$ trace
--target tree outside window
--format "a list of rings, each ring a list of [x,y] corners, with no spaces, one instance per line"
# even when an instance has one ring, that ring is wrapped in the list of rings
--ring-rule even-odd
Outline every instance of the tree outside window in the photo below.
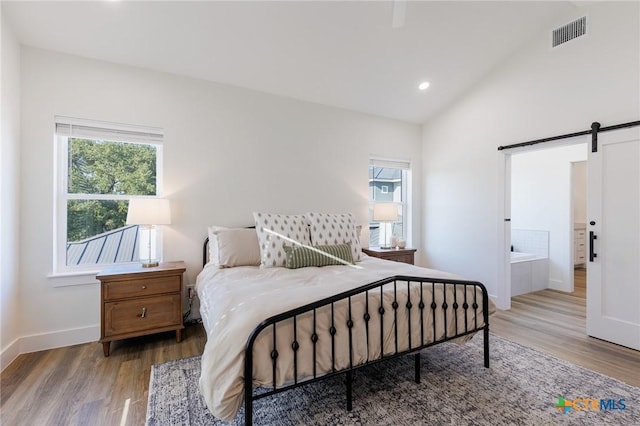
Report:
[[[67,242],[77,242],[116,229],[124,227],[127,215],[128,201],[120,199],[89,199],[85,196],[100,195],[128,196],[132,195],[151,196],[157,195],[156,178],[156,147],[152,145],[70,138],[68,146],[69,166],[69,174],[67,208]]]

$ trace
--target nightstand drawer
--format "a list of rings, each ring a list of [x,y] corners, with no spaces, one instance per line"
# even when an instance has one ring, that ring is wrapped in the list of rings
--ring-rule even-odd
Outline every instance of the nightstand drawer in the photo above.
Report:
[[[388,258],[388,260],[405,263],[410,264],[414,264],[414,255],[412,254],[409,255],[405,254],[406,255],[393,256]]]
[[[372,247],[368,248],[363,248],[362,251],[366,254],[370,256],[386,260],[400,262],[414,265],[414,254],[416,251],[416,249],[409,248],[399,249],[400,248],[392,249],[384,249],[376,247]]]
[[[181,309],[181,294],[159,296],[115,302],[107,302],[104,306],[105,324],[104,337],[129,333],[175,325],[182,326]]]
[[[118,281],[106,282],[104,285],[104,300],[111,300],[135,297],[141,297],[169,293],[179,293],[181,290],[181,275],[174,276],[149,278],[132,279],[125,281]]]

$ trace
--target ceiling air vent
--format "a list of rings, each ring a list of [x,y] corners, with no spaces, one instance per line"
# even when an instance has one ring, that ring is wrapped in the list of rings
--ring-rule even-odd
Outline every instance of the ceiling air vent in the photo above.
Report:
[[[556,29],[552,33],[552,47],[556,47],[560,45],[576,38],[582,36],[586,34],[586,16],[585,16]]]

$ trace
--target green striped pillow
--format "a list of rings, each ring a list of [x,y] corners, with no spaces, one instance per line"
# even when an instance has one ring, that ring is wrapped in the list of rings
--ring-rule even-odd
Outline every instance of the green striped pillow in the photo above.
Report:
[[[283,246],[286,256],[285,266],[290,269],[295,269],[299,268],[315,266],[319,267],[331,265],[336,265],[353,264],[353,259],[350,242],[345,244],[316,246]]]

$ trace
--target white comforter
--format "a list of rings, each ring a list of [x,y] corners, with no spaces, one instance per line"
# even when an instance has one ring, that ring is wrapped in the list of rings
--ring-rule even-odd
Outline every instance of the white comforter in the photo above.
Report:
[[[203,353],[199,386],[209,409],[217,417],[227,421],[234,418],[243,400],[244,351],[247,339],[253,329],[265,319],[276,314],[394,275],[404,275],[434,278],[459,279],[456,275],[405,264],[366,257],[355,266],[333,266],[300,269],[244,267],[221,269],[208,264],[197,278],[197,289],[200,300],[200,310],[207,335],[207,342]],[[363,331],[354,326],[354,351],[351,359],[343,353],[336,355],[336,368],[346,368],[350,362],[356,364],[380,357],[380,323],[372,317],[370,324],[370,338],[366,339]],[[272,365],[269,356],[272,337],[270,330],[265,330],[257,340],[254,353],[254,386],[272,386]],[[307,323],[302,317],[298,322],[300,348],[298,352],[298,378],[312,373],[313,367],[310,354],[313,350],[310,340],[310,321],[307,314]],[[385,290],[384,305],[388,306],[383,325],[385,354],[395,352],[394,317],[390,306],[393,301],[393,287]],[[277,381],[279,385],[292,380],[292,351],[279,350]],[[318,351],[316,365],[318,375],[331,369],[331,349],[326,344]],[[345,325],[344,310],[336,309],[337,322],[342,325],[336,336],[336,347],[348,347],[348,332]],[[329,317],[326,311],[318,316],[319,343],[329,341]],[[405,309],[398,309],[398,324],[402,325],[400,331],[400,350],[408,349],[406,320]],[[277,328],[278,346],[290,347],[292,340],[292,328],[281,330]],[[364,302],[353,303],[353,317],[363,318]],[[482,294],[478,295],[478,325],[482,325]],[[427,339],[433,340],[432,321],[426,318]],[[449,313],[447,331],[449,336],[457,330]],[[406,283],[403,296],[400,289],[397,301],[403,308],[406,303]],[[418,309],[412,309],[411,321],[420,321]],[[465,315],[461,313],[457,327],[464,330]],[[420,341],[419,329],[413,336],[412,348]],[[444,324],[437,329],[438,339],[444,334]],[[419,295],[419,290],[411,289],[413,302]],[[377,306],[370,308],[371,316],[377,315]],[[447,293],[448,304],[452,305],[453,295]],[[472,317],[467,313],[470,328],[474,326]],[[371,299],[370,304],[379,304],[380,297],[378,292],[377,301]],[[468,292],[470,305],[474,295]],[[425,304],[431,303],[425,294]],[[436,299],[442,300],[442,293]]]

